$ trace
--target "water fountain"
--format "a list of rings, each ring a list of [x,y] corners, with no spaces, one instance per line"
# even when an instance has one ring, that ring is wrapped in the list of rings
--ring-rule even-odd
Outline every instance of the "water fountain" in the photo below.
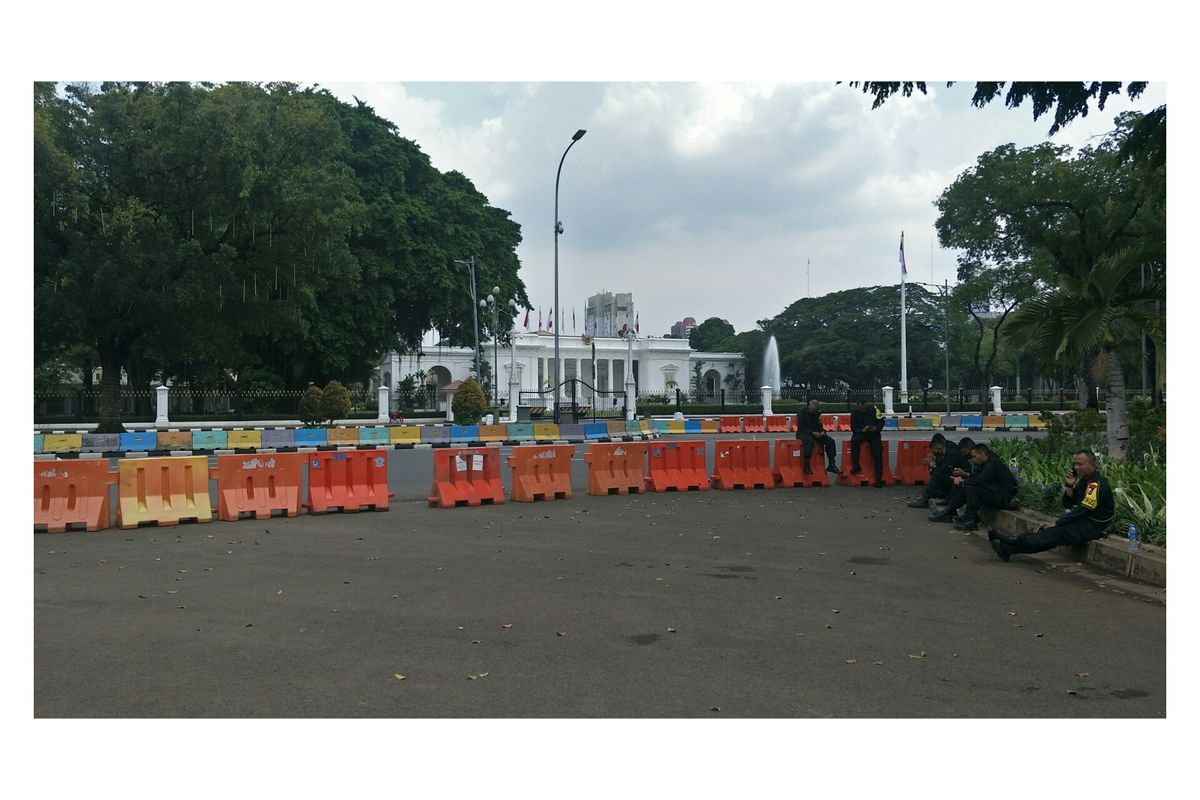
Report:
[[[762,374],[763,378],[763,385],[761,386],[763,410],[764,416],[772,414],[771,402],[773,398],[778,398],[780,393],[780,374],[778,348],[775,337],[771,335],[764,353]]]

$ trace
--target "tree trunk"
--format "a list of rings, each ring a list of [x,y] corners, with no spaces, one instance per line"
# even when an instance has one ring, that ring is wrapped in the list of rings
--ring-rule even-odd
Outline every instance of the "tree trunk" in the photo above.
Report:
[[[99,353],[102,370],[99,403],[99,422],[95,432],[100,433],[126,433],[121,421],[120,378],[123,358],[116,351],[100,348]]]
[[[1109,392],[1106,405],[1107,421],[1108,453],[1110,457],[1125,460],[1128,456],[1129,432],[1125,382],[1121,365],[1115,349],[1106,351],[1109,368],[1108,372]]]

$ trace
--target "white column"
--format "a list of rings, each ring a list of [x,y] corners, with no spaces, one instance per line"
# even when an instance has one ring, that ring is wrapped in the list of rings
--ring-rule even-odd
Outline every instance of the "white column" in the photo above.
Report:
[[[772,386],[762,386],[761,389],[762,395],[763,415],[765,416],[773,414],[772,407]]]
[[[389,405],[390,391],[389,387],[385,385],[381,385],[378,390],[378,411],[377,422],[387,422],[389,419]]]
[[[885,415],[891,416],[895,414],[893,407],[893,399],[894,387],[888,386],[883,386],[883,392],[885,409],[884,410]]]
[[[157,400],[156,405],[157,413],[155,423],[156,426],[163,426],[169,424],[168,413],[168,402],[169,388],[165,385],[161,385],[156,388]]]
[[[1003,413],[1001,406],[1001,386],[990,386],[992,396],[993,412],[994,414],[999,415]]]

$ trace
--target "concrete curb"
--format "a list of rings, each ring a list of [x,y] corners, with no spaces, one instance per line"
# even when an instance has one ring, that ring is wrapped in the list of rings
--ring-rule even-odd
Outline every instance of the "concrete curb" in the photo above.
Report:
[[[1110,534],[1100,539],[1091,541],[1084,545],[1063,546],[1047,552],[1072,561],[1086,563],[1103,571],[1166,589],[1166,549],[1154,545],[1142,544],[1137,552],[1131,553],[1127,550],[1128,542],[1122,537]],[[1052,523],[1054,519],[1026,511],[995,511],[984,509],[979,513],[982,525],[979,533],[986,538],[986,526],[1010,535],[1018,535],[1036,530],[1039,525]],[[1036,559],[1041,554],[1023,554]]]

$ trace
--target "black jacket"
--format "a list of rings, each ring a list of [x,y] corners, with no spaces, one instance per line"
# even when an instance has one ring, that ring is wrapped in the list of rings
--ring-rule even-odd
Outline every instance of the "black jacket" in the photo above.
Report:
[[[804,434],[811,434],[816,431],[824,431],[823,425],[821,424],[819,412],[815,413],[806,407],[799,413],[797,428],[797,434],[796,438],[800,438]]]
[[[1112,491],[1108,482],[1100,472],[1096,471],[1085,481],[1080,479],[1073,488],[1066,488],[1062,497],[1063,506],[1068,510],[1057,519],[1056,524],[1061,524],[1082,517],[1097,523],[1110,523],[1114,516],[1114,500]]]
[[[1017,480],[1006,464],[994,453],[989,455],[988,459],[964,480],[964,485],[971,485],[995,489],[1010,497],[1016,493],[1017,487]]]
[[[861,413],[856,410],[851,413],[851,418],[850,425],[852,433],[860,435],[879,435],[884,425],[884,415],[873,405],[868,405],[867,409]],[[874,426],[877,430],[870,432],[863,432],[864,426]]]
[[[953,469],[958,468],[970,471],[971,464],[969,458],[962,453],[957,447],[947,449],[941,458],[937,460],[931,471],[931,477],[941,477],[948,481],[953,477]]]

